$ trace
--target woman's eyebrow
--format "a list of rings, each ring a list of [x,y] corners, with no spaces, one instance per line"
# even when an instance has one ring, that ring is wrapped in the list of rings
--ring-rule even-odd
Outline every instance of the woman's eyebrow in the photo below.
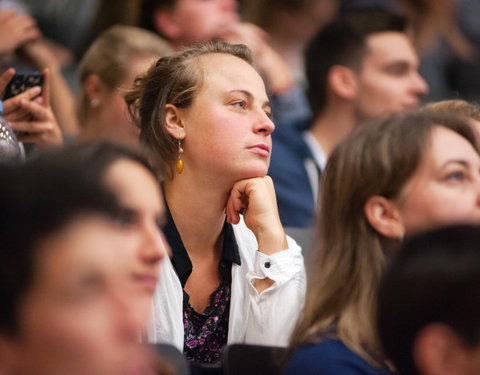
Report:
[[[464,167],[468,167],[469,165],[469,164],[466,160],[462,159],[451,159],[453,160],[448,160],[441,165],[442,168],[447,166],[451,164],[459,164],[463,166]]]
[[[251,100],[255,99],[254,98],[254,96],[250,91],[243,89],[234,89],[227,92],[230,93],[240,93],[246,96]],[[268,107],[267,108],[271,109],[271,105],[269,100],[268,99],[262,104],[262,108]]]

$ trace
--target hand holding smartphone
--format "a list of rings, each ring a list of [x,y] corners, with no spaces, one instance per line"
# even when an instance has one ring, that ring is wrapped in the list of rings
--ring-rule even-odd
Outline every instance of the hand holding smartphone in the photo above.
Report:
[[[49,93],[49,72],[47,68],[40,72],[20,72],[16,74],[9,84],[10,88],[6,90],[8,95],[17,95],[4,101],[4,110],[8,107],[8,111],[5,111],[5,117],[10,123],[19,141],[27,143],[34,143],[38,146],[60,144],[63,142],[62,133],[56,119],[50,104]],[[21,93],[23,89],[25,92]]]
[[[19,94],[25,91],[30,88],[37,86],[42,86],[44,82],[44,77],[42,73],[38,71],[25,71],[23,72],[17,72],[14,76],[10,81],[7,86],[4,93],[3,100],[6,100]]]

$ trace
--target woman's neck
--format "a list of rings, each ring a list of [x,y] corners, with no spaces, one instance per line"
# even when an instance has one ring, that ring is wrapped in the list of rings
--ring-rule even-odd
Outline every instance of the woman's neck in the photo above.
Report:
[[[89,118],[86,118],[81,125],[80,130],[80,134],[79,132],[78,139],[81,141],[87,141],[95,139],[98,137],[98,132],[95,128],[95,122]]]
[[[98,139],[107,139],[111,138],[109,133],[105,132],[103,127],[101,125],[101,121],[97,116],[91,115],[86,117],[82,123],[80,128],[80,132],[78,136],[78,140],[82,142],[87,141]]]
[[[175,175],[173,180],[164,182],[163,187],[167,203],[172,216],[183,243],[189,254],[209,252],[213,250],[223,229],[225,218],[225,206],[229,192],[229,188],[220,188],[215,184],[196,181],[185,173],[181,175]]]

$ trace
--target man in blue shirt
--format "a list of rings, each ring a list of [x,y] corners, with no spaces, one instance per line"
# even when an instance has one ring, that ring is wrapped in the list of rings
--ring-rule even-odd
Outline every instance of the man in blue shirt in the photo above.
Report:
[[[410,109],[419,106],[421,96],[427,92],[428,86],[418,73],[418,57],[410,39],[406,32],[407,24],[404,18],[377,8],[368,8],[344,15],[319,32],[306,50],[306,72],[309,85],[308,94],[313,113],[312,121],[292,124],[277,124],[277,129],[273,134],[273,151],[269,174],[274,180],[281,219],[285,227],[310,227],[316,211],[320,172],[324,170],[328,156],[336,145],[353,131],[362,121],[376,116]]]

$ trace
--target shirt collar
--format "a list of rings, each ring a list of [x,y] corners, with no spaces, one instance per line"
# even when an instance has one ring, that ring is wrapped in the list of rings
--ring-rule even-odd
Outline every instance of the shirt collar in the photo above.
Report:
[[[307,130],[307,131],[303,132],[303,138],[305,142],[308,146],[311,152],[313,159],[317,166],[321,171],[325,170],[326,165],[327,161],[327,156],[316,139],[311,132]]]
[[[171,261],[183,287],[184,287],[186,282],[192,271],[192,264],[175,224],[173,218],[167,205],[165,203],[166,211],[166,223],[162,229],[172,251]],[[230,223],[225,222],[222,232],[223,236],[223,245],[221,262],[220,266],[224,263],[241,265],[241,261],[237,242],[234,233],[233,227]]]

